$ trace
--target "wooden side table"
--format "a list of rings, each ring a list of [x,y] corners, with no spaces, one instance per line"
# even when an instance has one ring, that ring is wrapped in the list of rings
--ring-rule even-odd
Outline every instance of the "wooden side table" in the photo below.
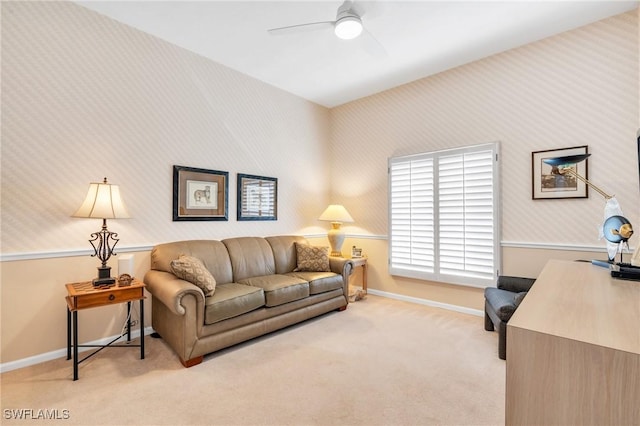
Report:
[[[67,359],[71,359],[73,350],[73,381],[78,380],[78,364],[94,355],[106,347],[140,347],[141,354],[140,359],[144,359],[144,292],[145,284],[135,278],[129,286],[118,286],[117,283],[109,286],[94,287],[91,281],[65,284],[68,294],[65,298],[67,303]],[[123,303],[127,302],[127,341],[131,341],[131,323],[130,319],[131,305],[135,300],[139,300],[140,312],[140,344],[134,345],[118,345],[113,343],[124,337],[123,333],[105,345],[78,345],[78,323],[77,314],[79,310]],[[82,359],[78,358],[78,347],[92,347],[99,348]]]
[[[356,258],[350,258],[350,259],[353,263],[354,269],[360,267],[362,268],[362,289],[366,295],[367,293],[367,261],[368,259],[365,255],[364,257]]]

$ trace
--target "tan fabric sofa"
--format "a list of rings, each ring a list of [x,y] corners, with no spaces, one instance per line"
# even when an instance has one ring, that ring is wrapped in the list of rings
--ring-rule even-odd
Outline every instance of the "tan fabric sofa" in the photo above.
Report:
[[[183,365],[189,367],[200,363],[204,355],[334,310],[345,310],[348,303],[348,278],[352,271],[351,260],[330,257],[330,272],[295,272],[297,265],[297,255],[295,243],[306,244],[306,240],[299,236],[275,236],[271,237],[244,237],[221,240],[198,240],[171,242],[154,246],[151,255],[151,268],[143,279],[152,297],[152,324],[154,329],[178,355]],[[190,282],[178,278],[171,271],[171,262],[181,255],[193,256],[201,260],[216,280],[216,288],[212,296],[206,297],[201,289]]]

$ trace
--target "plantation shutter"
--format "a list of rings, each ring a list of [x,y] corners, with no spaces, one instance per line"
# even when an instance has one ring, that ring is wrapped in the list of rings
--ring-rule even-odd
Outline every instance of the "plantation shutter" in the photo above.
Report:
[[[413,160],[393,162],[390,167],[391,203],[391,240],[392,264],[394,268],[404,269],[434,273],[434,267],[434,187],[433,158],[418,158]]]
[[[499,265],[498,189],[497,156],[497,143],[389,159],[389,175],[390,219],[389,268],[392,275],[403,276],[476,286],[493,285]]]

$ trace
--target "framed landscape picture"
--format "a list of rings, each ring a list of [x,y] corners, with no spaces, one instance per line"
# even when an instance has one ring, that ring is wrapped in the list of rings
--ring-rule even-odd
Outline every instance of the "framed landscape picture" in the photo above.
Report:
[[[574,156],[588,153],[588,146],[579,146],[574,147],[532,152],[532,199],[588,198],[588,186],[583,182],[575,177],[574,172],[588,180],[588,165],[586,160],[575,163],[568,163],[561,166],[554,166],[544,163],[545,159],[560,157]]]
[[[257,176],[244,174],[237,174],[237,221],[262,220],[277,220],[277,178]]]
[[[228,172],[179,166],[173,166],[173,221],[228,221]]]

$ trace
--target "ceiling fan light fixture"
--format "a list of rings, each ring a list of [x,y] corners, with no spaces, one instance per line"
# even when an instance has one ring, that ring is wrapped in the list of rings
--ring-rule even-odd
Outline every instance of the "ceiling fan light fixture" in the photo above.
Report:
[[[346,40],[352,39],[358,37],[361,33],[363,28],[361,20],[358,16],[348,15],[350,16],[345,16],[337,20],[335,24],[335,34],[338,38]]]

